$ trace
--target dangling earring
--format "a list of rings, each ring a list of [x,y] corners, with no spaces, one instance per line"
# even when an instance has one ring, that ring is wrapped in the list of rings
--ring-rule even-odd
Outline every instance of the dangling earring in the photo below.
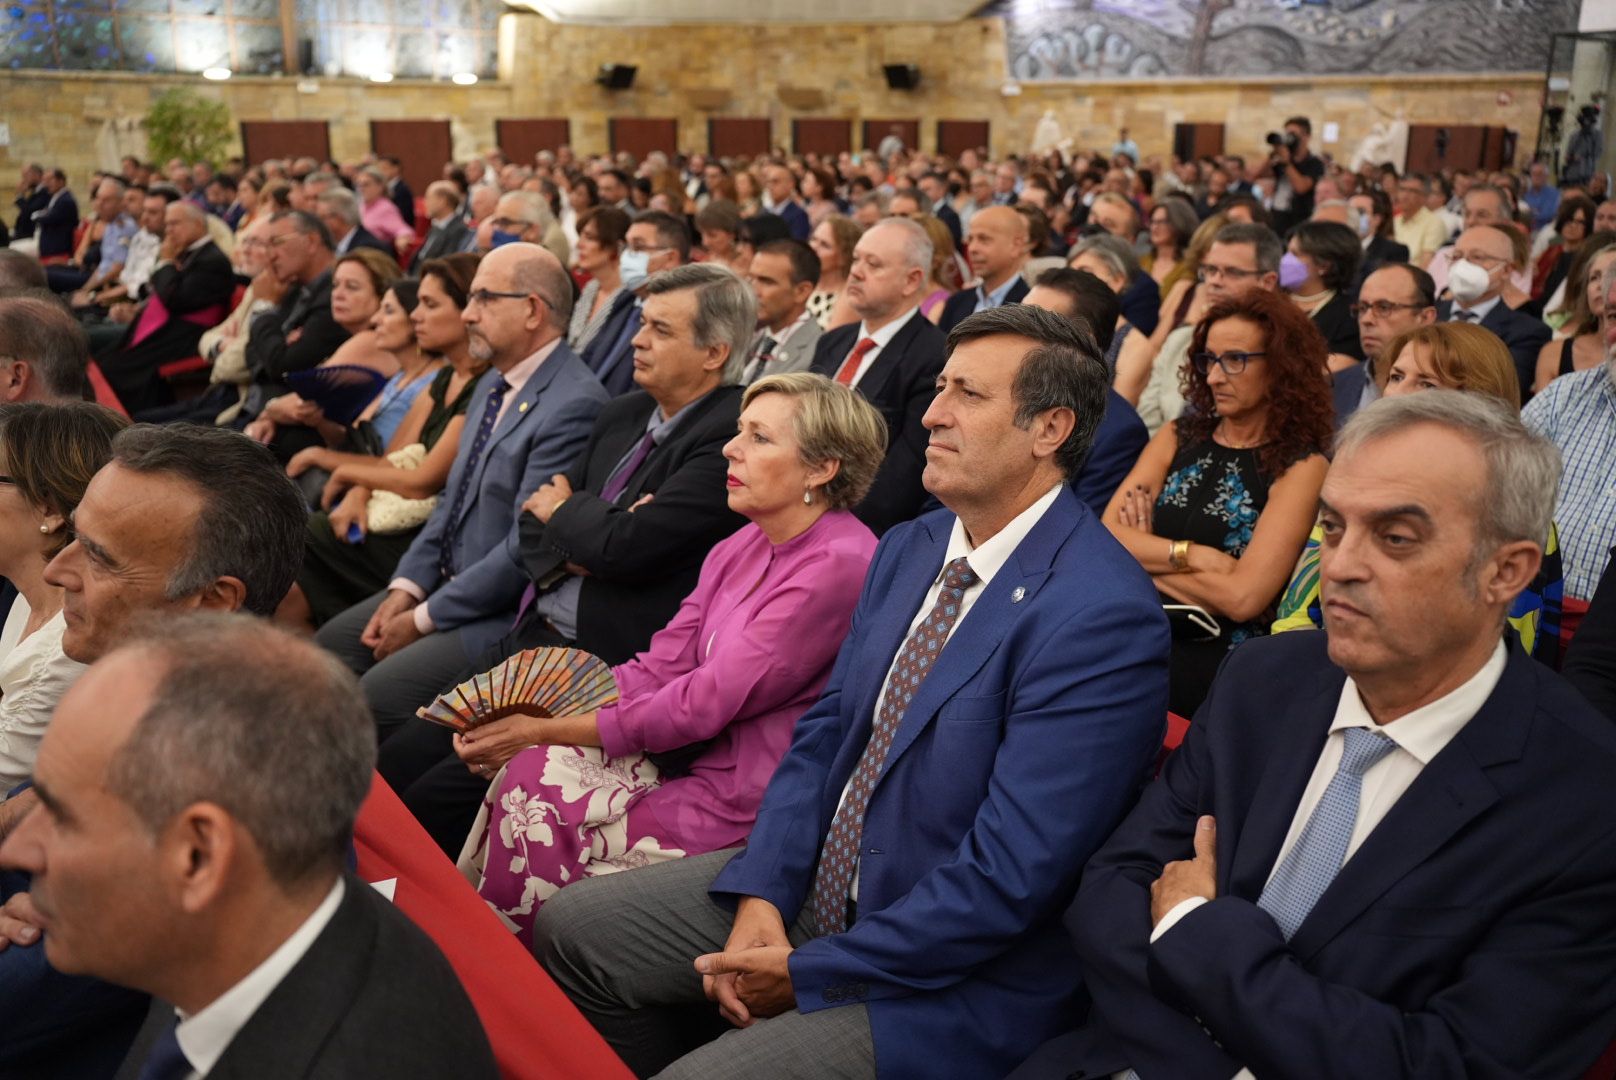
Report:
[[[812,494],[813,491],[812,487],[805,488],[803,499],[804,505],[811,505],[813,501]]]

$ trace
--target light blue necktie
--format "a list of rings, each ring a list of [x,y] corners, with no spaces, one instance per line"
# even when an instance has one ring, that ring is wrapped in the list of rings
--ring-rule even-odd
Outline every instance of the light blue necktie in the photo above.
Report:
[[[1286,940],[1290,940],[1343,865],[1358,815],[1363,775],[1368,769],[1394,750],[1397,745],[1384,735],[1367,728],[1355,727],[1343,729],[1344,747],[1340,765],[1291,850],[1281,862],[1256,903],[1277,921]]]
[[[1397,747],[1388,737],[1366,728],[1356,727],[1342,730],[1345,745],[1339,767],[1298,838],[1256,902],[1276,920],[1288,942],[1342,867],[1357,819],[1364,772]],[[1125,1074],[1127,1080],[1140,1080],[1139,1074],[1131,1068]]]

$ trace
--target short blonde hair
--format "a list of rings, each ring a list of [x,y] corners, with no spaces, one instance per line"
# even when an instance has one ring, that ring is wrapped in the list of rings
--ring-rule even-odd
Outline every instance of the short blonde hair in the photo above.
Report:
[[[886,425],[879,412],[858,393],[820,374],[803,372],[767,376],[749,385],[743,397],[742,410],[760,396],[776,392],[794,399],[797,405],[791,422],[800,457],[810,468],[833,460],[840,464],[836,474],[818,491],[832,509],[849,509],[859,503],[868,492],[885,455],[887,439]]]
[[[1392,366],[1407,347],[1416,346],[1428,357],[1427,364],[1445,388],[1478,393],[1493,397],[1518,410],[1521,398],[1519,380],[1510,351],[1496,335],[1479,325],[1451,322],[1418,327],[1393,337],[1383,350],[1374,378],[1381,391],[1387,386]]]

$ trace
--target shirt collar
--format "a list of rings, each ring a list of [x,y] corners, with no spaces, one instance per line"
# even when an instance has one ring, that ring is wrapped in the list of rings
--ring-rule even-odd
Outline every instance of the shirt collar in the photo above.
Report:
[[[781,331],[777,332],[765,329],[764,334],[774,340],[777,348],[784,345],[789,338],[812,317],[810,312],[805,308],[798,318]]]
[[[1036,524],[1053,504],[1063,487],[1061,482],[1010,521],[1003,529],[979,546],[972,548],[961,521],[956,516],[943,564],[943,569],[960,557],[968,557],[970,566],[985,587],[999,571]],[[941,580],[941,569],[937,580]]]
[[[345,884],[340,875],[327,895],[304,922],[254,970],[214,1001],[192,1016],[180,1012],[176,1036],[187,1060],[198,1075],[206,1076],[215,1066],[233,1039],[309,950],[335,915],[345,890]]]
[[[977,290],[979,298],[992,308],[1003,304],[1008,293],[1013,287],[1020,273],[1012,275],[998,288],[991,293],[984,292],[983,285],[979,284]]]
[[[878,349],[882,349],[886,347],[903,327],[918,313],[919,309],[918,305],[905,314],[888,323],[878,330],[872,331],[868,330],[865,324],[861,321],[856,341],[870,338],[874,340]]]
[[[502,374],[512,393],[520,393],[526,383],[539,369],[546,359],[550,357],[559,346],[562,340],[559,336]]]
[[[204,236],[194,242],[185,249],[187,253],[194,253],[199,251],[208,244],[212,243],[212,236]]]
[[[1496,295],[1492,299],[1478,303],[1473,307],[1465,307],[1455,302],[1455,310],[1466,310],[1475,316],[1475,322],[1479,324],[1501,300],[1501,295]]]
[[[356,236],[360,227],[354,226],[339,242],[336,249],[340,252],[346,252],[348,246]]]
[[[660,446],[667,438],[691,413],[694,407],[707,398],[713,391],[709,391],[685,405],[670,417],[664,417],[660,405],[654,409],[648,418],[646,429],[653,439],[653,445]]]
[[[1331,733],[1351,727],[1362,727],[1379,731],[1424,765],[1428,764],[1476,714],[1491,695],[1502,676],[1507,658],[1507,651],[1501,639],[1487,662],[1467,681],[1444,696],[1385,725],[1376,725],[1363,703],[1354,681],[1349,677],[1343,687]]]

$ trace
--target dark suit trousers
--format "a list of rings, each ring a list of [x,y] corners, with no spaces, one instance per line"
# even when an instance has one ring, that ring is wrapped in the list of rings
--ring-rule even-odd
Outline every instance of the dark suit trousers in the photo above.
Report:
[[[858,1002],[803,1014],[794,1009],[741,1030],[728,1026],[705,998],[692,962],[699,955],[722,950],[735,920],[731,909],[710,897],[709,886],[736,851],[732,849],[680,859],[624,873],[578,880],[547,901],[534,926],[534,950],[544,967],[583,1014],[638,1076],[658,1075],[666,1080],[747,1080],[760,1076],[778,1080],[875,1077],[875,1054],[867,1007]],[[804,917],[787,928],[790,942],[797,947],[812,937]]]
[[[472,773],[453,751],[451,730],[412,715],[390,733],[382,736],[377,769],[421,825],[452,860],[458,858],[488,788],[489,778]],[[497,666],[505,658],[523,649],[570,644],[543,621],[530,618],[432,693],[439,693],[466,679]],[[418,703],[424,705],[432,695]]]

